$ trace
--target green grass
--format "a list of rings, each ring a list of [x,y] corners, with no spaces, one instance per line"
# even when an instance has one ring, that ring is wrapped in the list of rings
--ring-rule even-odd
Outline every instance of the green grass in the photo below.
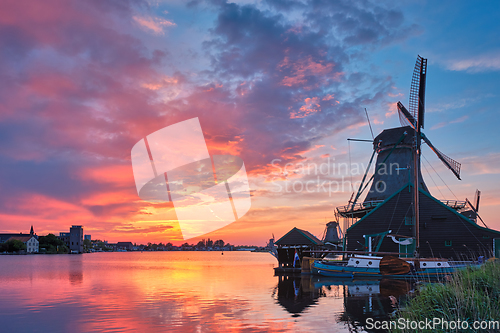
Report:
[[[488,262],[479,267],[471,267],[455,272],[449,281],[442,283],[427,284],[420,287],[415,297],[410,300],[407,305],[396,313],[396,320],[401,318],[412,321],[423,321],[427,319],[431,321],[435,318],[441,318],[447,321],[468,321],[471,327],[474,321],[500,321],[500,262]],[[467,330],[418,330],[418,332],[478,332],[471,328]],[[413,330],[399,329],[391,332],[416,332]],[[483,330],[483,332],[498,332],[498,330]]]

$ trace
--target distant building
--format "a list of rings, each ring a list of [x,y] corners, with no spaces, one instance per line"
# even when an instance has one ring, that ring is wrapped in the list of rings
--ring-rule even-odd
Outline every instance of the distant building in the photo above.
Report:
[[[33,226],[31,226],[31,229],[29,234],[17,233],[12,233],[0,234],[0,243],[6,242],[6,241],[15,239],[23,242],[27,246],[27,250],[25,250],[29,253],[38,253],[39,251],[39,244],[38,237],[34,232]]]
[[[84,235],[84,240],[88,240],[91,241],[91,235]]]
[[[118,249],[132,251],[134,248],[134,246],[132,242],[119,242],[116,244],[116,248]]]
[[[74,225],[70,228],[70,232],[68,233],[61,232],[58,238],[64,241],[70,251],[70,253],[83,253],[83,227]]]

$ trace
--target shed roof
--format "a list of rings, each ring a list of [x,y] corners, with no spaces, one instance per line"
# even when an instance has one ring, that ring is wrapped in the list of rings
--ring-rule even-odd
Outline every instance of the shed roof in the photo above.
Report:
[[[305,230],[299,229],[295,227],[286,234],[279,239],[275,244],[280,245],[323,245],[323,243],[316,237],[309,232]]]

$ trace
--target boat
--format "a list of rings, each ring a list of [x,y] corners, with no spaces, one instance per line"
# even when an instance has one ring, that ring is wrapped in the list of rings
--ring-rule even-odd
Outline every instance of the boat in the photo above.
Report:
[[[343,253],[351,256],[344,260],[315,260],[311,266],[311,273],[319,275],[340,278],[358,277],[377,278],[440,278],[468,266],[480,265],[486,257],[496,255],[500,246],[500,232],[479,226],[478,221],[479,196],[477,192],[477,202],[475,206],[467,200],[463,202],[453,201],[442,202],[431,196],[423,180],[420,169],[421,145],[422,139],[454,175],[460,180],[460,164],[439,151],[422,132],[424,116],[425,86],[428,60],[418,56],[412,80],[410,92],[410,112],[401,102],[397,103],[402,127],[385,130],[373,140],[374,148],[369,167],[375,154],[378,153],[375,173],[365,185],[366,172],[363,178],[357,194],[352,196],[348,205],[337,209],[338,213],[347,220],[359,219],[348,228],[345,222],[343,245]],[[372,179],[372,186],[363,203],[356,203],[360,196]],[[399,235],[393,234],[390,228],[395,216],[397,220]],[[391,172],[380,173],[380,168],[389,166]],[[453,258],[458,252],[460,256],[469,256],[466,261],[461,258]],[[424,255],[421,254],[421,240],[425,241]],[[434,251],[441,255],[440,259],[433,256]],[[466,232],[474,237],[463,237]],[[364,254],[358,254],[360,245]],[[463,245],[454,248],[453,243]],[[393,242],[388,241],[382,242],[391,237]],[[468,204],[472,210],[465,210]],[[399,251],[393,251],[397,245]],[[399,171],[408,170],[407,174]],[[424,223],[420,223],[423,216]],[[424,211],[421,218],[422,207]]]
[[[451,262],[446,259],[436,258],[407,258],[403,259],[393,256],[383,256],[353,255],[345,261],[338,261],[318,260],[313,263],[311,269],[311,273],[317,275],[340,278],[387,278],[420,279],[424,278],[433,279],[449,275],[458,269],[470,266],[476,266],[480,263]]]

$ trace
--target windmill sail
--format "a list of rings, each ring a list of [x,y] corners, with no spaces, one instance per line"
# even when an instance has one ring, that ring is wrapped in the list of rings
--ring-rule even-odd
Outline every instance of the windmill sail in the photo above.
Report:
[[[409,111],[415,120],[418,116],[418,123],[420,127],[424,128],[425,97],[426,74],[427,68],[427,59],[425,59],[418,55],[414,70],[411,83],[409,101]]]
[[[406,126],[410,126],[414,128],[414,130],[416,125],[415,123],[415,119],[400,101],[398,101],[397,106],[399,112],[399,116],[400,122],[403,127]]]
[[[434,147],[428,138],[422,133],[421,134],[422,138],[428,145],[436,154],[441,161],[454,173],[456,177],[460,180],[460,172],[461,164],[447,156]]]

